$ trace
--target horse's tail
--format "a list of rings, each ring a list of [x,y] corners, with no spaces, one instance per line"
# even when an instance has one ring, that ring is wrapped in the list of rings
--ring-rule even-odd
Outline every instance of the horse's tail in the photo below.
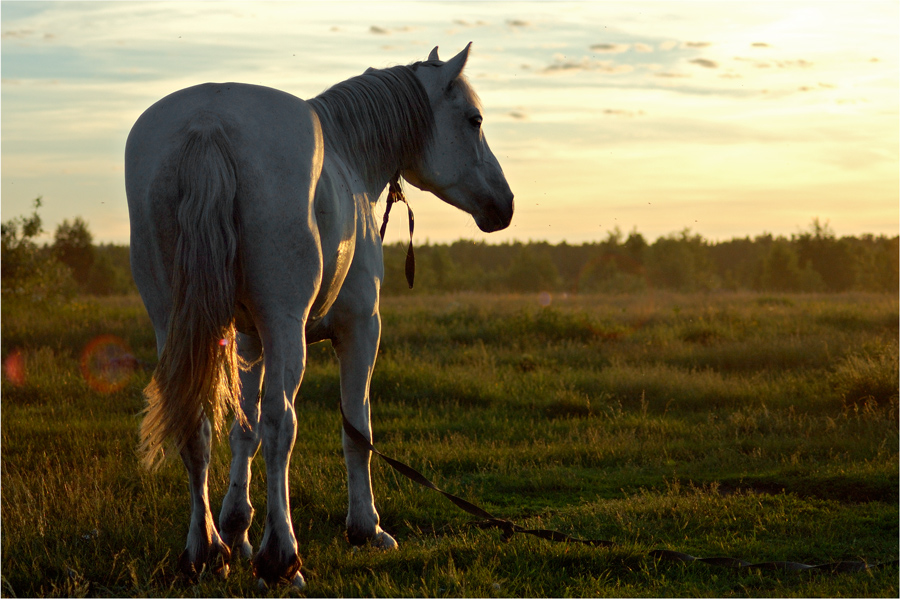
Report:
[[[222,430],[225,413],[230,406],[239,422],[247,423],[240,405],[240,386],[234,315],[239,228],[235,214],[236,166],[230,143],[220,122],[211,116],[194,119],[177,159],[179,203],[177,207],[177,241],[173,263],[172,302],[165,344],[150,383],[144,391],[148,406],[141,426],[139,452],[144,465],[151,469],[158,466],[164,454],[163,443],[171,438],[179,452],[201,425],[204,413],[217,432]]]

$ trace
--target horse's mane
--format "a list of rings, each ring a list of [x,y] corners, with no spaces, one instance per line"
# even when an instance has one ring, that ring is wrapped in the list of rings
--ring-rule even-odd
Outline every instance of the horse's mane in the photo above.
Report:
[[[363,74],[334,85],[310,101],[321,122],[326,148],[336,152],[353,164],[358,165],[367,182],[374,182],[387,171],[390,177],[399,168],[411,167],[425,149],[433,134],[434,119],[427,93],[413,72],[423,63],[416,63],[409,66],[396,66],[379,70],[370,69]]]

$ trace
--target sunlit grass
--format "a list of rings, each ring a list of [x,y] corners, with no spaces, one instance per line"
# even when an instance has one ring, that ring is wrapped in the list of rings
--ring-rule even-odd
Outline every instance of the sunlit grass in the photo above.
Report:
[[[422,471],[440,486],[527,526],[554,528],[575,536],[612,539],[620,545],[610,550],[558,545],[522,536],[504,544],[498,533],[473,528],[454,506],[374,462],[374,483],[382,524],[400,540],[401,552],[350,551],[343,538],[346,498],[340,433],[338,368],[328,342],[313,346],[296,410],[300,428],[291,468],[292,510],[310,595],[461,596],[806,596],[813,595],[896,596],[896,569],[838,575],[726,570],[653,561],[646,552],[663,547],[701,556],[730,555],[751,561],[792,560],[816,563],[847,559],[874,562],[896,559],[898,534],[897,301],[885,296],[666,295],[555,298],[548,308],[531,296],[451,296],[385,299],[383,342],[372,385],[375,440],[380,449]],[[207,578],[191,587],[174,574],[189,520],[186,482],[180,461],[171,459],[154,475],[140,469],[134,451],[147,369],[140,366],[124,389],[105,394],[87,384],[78,370],[82,350],[94,336],[111,333],[123,339],[144,366],[155,362],[152,329],[137,299],[80,302],[51,309],[3,304],[2,358],[20,353],[22,378],[3,378],[2,461],[3,595],[257,595],[248,564],[236,562],[227,581]],[[217,442],[209,485],[216,510],[227,485],[229,449]],[[260,458],[253,464],[253,500],[258,514],[265,514],[265,466]],[[261,537],[264,518],[257,516],[250,533],[255,545]]]

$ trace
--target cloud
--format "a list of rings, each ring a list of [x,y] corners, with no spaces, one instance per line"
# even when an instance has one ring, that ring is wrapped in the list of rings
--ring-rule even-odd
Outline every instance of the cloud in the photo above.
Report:
[[[518,27],[522,28],[529,27],[532,25],[527,21],[516,19],[508,19],[506,22],[507,25],[511,27]]]
[[[803,59],[793,60],[775,61],[775,65],[779,68],[811,68],[814,63]]]
[[[369,30],[370,32],[371,33],[379,35],[389,35],[390,33],[391,32],[386,29],[378,26],[372,25]]]
[[[634,51],[641,53],[650,53],[654,51],[653,46],[647,44],[641,43],[634,43]]]
[[[762,42],[756,42],[751,44],[751,47],[760,48],[766,48],[771,47],[770,44]]]
[[[682,46],[684,48],[705,48],[710,46],[712,42],[701,42],[689,41],[683,43]]]
[[[631,72],[635,69],[632,65],[617,64],[610,60],[597,60],[584,56],[580,60],[568,59],[558,54],[555,58],[555,62],[549,65],[541,71],[545,74],[554,74],[583,71],[596,72],[607,74],[619,74]]]
[[[490,24],[482,20],[478,20],[474,22],[470,22],[463,19],[454,19],[453,22],[456,25],[469,28],[486,26]]]
[[[590,49],[597,52],[608,53],[623,53],[628,51],[630,47],[630,44],[604,43],[590,45]]]
[[[664,51],[668,51],[673,49],[678,46],[678,42],[674,41],[666,41],[659,44],[659,49]]]
[[[528,120],[528,115],[524,111],[518,110],[513,110],[508,113],[508,117],[509,116],[516,120]]]
[[[34,34],[34,30],[23,29],[19,30],[10,30],[3,32],[0,36],[3,39],[8,39],[12,38],[16,39],[20,39],[28,37]]]
[[[672,72],[659,72],[654,74],[654,76],[662,78],[690,78],[692,75],[682,73]]]
[[[773,67],[783,69],[800,68],[805,69],[813,67],[814,63],[805,59],[787,60],[776,60],[766,61],[745,57],[736,56],[732,60],[750,63],[752,67],[761,69]]]
[[[705,68],[713,69],[718,68],[718,63],[712,60],[701,58],[697,58],[690,61],[689,62]]]
[[[641,110],[636,111],[621,109],[604,109],[603,114],[611,116],[619,116],[632,118],[645,115],[645,111]]]

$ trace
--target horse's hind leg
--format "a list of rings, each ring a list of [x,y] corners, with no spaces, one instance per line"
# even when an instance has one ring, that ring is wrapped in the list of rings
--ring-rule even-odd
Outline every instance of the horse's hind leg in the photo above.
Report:
[[[287,223],[281,232],[273,223],[266,239],[256,244],[246,244],[248,307],[263,345],[264,367],[258,431],[266,467],[267,511],[263,538],[253,563],[256,574],[269,584],[285,579],[297,586],[305,585],[299,570],[301,564],[291,518],[289,492],[289,463],[297,430],[294,402],[306,365],[305,326],[309,311],[321,283],[322,255],[309,226]],[[290,268],[278,269],[271,267],[275,256]]]
[[[210,422],[204,417],[199,428],[187,441],[180,454],[188,475],[191,503],[191,516],[185,549],[179,557],[178,564],[180,571],[189,579],[194,580],[205,567],[210,566],[220,575],[227,576],[230,550],[222,541],[216,529],[210,507],[208,491],[208,473],[211,451],[212,432]],[[157,342],[157,353],[161,354],[167,338],[167,319],[171,308],[170,293],[165,281],[148,279],[145,275],[142,288],[144,301],[154,325]],[[152,249],[142,252],[147,256]],[[138,268],[135,272],[147,274]],[[135,247],[133,236],[133,252]]]
[[[301,564],[290,512],[289,483],[289,464],[297,429],[294,401],[305,369],[306,352],[303,319],[288,317],[277,319],[275,326],[261,327],[265,357],[264,383],[260,409],[259,430],[266,467],[267,497],[267,511],[264,535],[254,563],[256,574],[268,584],[285,579],[300,587],[306,585],[299,570]]]
[[[243,360],[251,365],[249,369],[240,373],[242,393],[242,408],[250,427],[243,426],[236,420],[231,429],[229,437],[232,455],[230,475],[230,484],[222,505],[219,518],[219,526],[222,539],[232,552],[239,550],[243,557],[250,559],[252,552],[252,547],[249,541],[248,532],[254,512],[249,496],[250,474],[250,466],[260,446],[258,426],[259,420],[259,402],[260,382],[262,374],[262,344],[256,335],[238,334],[238,353]]]
[[[181,456],[188,473],[192,506],[191,519],[186,547],[179,559],[179,567],[183,574],[191,579],[195,579],[207,563],[215,571],[223,576],[227,576],[230,550],[222,541],[216,529],[210,509],[207,483],[211,444],[211,426],[208,419],[204,418],[196,433],[188,440],[181,452]]]

